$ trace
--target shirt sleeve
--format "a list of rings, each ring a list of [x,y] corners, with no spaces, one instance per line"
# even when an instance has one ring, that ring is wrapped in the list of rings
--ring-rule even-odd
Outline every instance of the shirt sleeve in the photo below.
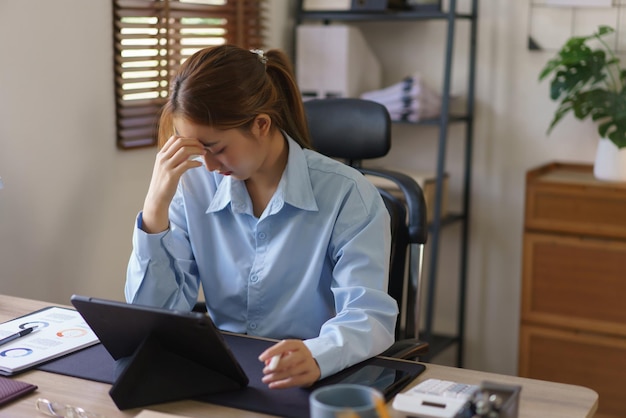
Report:
[[[335,260],[331,290],[334,296],[336,315],[322,325],[319,337],[304,341],[320,367],[322,378],[380,353],[393,344],[395,328],[398,312],[397,302],[387,293],[391,236],[389,215],[377,190],[373,187],[365,189],[359,197],[364,200],[354,199],[353,205],[347,205],[340,214],[336,223],[345,227],[337,227],[338,231],[329,250]]]
[[[191,310],[197,300],[199,289],[199,281],[197,268],[186,231],[180,217],[175,216],[175,211],[170,210],[170,228],[160,233],[150,235],[141,229],[142,213],[137,216],[133,233],[133,248],[128,265],[125,289],[125,295],[127,302],[182,310]],[[174,201],[171,206],[175,205]]]

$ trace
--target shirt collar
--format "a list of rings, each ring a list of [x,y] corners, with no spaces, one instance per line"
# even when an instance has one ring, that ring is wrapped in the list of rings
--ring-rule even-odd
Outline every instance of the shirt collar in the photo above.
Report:
[[[287,164],[279,182],[277,189],[265,212],[270,215],[279,211],[285,203],[302,210],[317,211],[318,207],[314,195],[308,168],[305,152],[293,139],[284,132],[282,133],[287,139],[289,150]],[[234,213],[252,213],[252,204],[243,181],[234,179],[230,176],[215,175],[222,178],[219,184],[215,195],[207,209],[207,213],[220,211],[230,203]]]

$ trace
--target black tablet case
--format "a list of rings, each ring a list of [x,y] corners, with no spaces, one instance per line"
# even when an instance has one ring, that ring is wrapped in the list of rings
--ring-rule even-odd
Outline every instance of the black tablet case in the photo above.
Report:
[[[245,387],[248,383],[248,378],[225,342],[222,335],[207,315],[194,312],[181,312],[77,295],[72,295],[71,302],[89,325],[116,362],[116,377],[109,394],[119,409],[126,409],[189,398],[214,393],[230,391]]]

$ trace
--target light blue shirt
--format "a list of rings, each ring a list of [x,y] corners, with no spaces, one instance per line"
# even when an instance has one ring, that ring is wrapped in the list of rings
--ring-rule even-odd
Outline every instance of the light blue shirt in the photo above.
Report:
[[[382,352],[392,344],[398,310],[396,302],[387,293],[390,246],[390,222],[388,213],[378,191],[355,169],[310,150],[305,150],[288,137],[289,153],[287,165],[274,195],[261,216],[256,218],[244,182],[200,168],[189,170],[183,175],[169,210],[170,228],[162,233],[148,234],[141,230],[141,213],[137,219],[133,237],[133,251],[128,265],[125,293],[128,302],[189,311],[196,303],[201,283],[209,314],[221,330],[280,339],[294,338],[303,340],[318,363],[323,377]]]

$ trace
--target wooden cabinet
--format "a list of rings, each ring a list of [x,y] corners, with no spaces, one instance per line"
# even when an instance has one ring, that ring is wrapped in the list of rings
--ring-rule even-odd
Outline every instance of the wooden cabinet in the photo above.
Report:
[[[589,387],[599,392],[599,409],[595,417],[626,417],[626,183],[600,182],[593,177],[591,165],[552,163],[527,172],[526,181],[526,198],[522,270],[522,292],[519,363],[520,376],[580,385]]]

